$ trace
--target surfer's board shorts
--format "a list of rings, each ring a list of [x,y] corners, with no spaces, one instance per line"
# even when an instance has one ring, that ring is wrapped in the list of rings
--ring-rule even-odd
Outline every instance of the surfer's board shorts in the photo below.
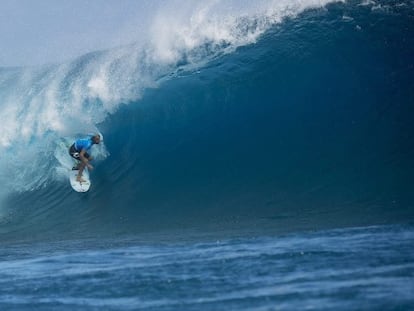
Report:
[[[80,156],[80,152],[76,150],[75,145],[74,143],[69,149],[69,152],[70,156],[79,161],[81,161]],[[86,151],[84,154],[85,158],[89,159],[90,157],[90,156]]]

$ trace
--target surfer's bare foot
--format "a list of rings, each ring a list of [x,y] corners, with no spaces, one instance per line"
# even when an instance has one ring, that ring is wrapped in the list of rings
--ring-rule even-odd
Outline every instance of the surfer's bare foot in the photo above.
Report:
[[[81,182],[85,182],[87,181],[83,179],[81,175],[77,175],[76,181]]]

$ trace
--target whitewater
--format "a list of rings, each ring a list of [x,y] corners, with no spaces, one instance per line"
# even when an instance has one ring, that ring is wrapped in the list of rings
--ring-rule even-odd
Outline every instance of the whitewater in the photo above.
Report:
[[[0,67],[0,308],[10,310],[74,310],[222,310],[378,310],[412,309],[414,276],[413,242],[414,198],[413,186],[414,130],[414,1],[315,1],[176,1],[150,8],[141,30],[124,36],[130,40],[59,61],[48,61],[36,66]],[[92,187],[87,194],[74,193],[66,175],[72,164],[67,149],[74,139],[101,132],[104,143],[92,148],[95,169],[91,173]]]

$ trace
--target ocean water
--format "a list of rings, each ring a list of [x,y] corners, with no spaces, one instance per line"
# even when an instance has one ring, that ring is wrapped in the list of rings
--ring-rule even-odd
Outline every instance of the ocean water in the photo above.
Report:
[[[176,237],[157,237],[157,241],[140,237],[102,241],[92,240],[15,245],[4,248],[1,253],[0,307],[4,310],[14,309],[69,310],[79,309],[94,310],[296,310],[410,310],[413,305],[414,254],[412,250],[414,239],[414,226],[379,226],[303,233],[279,236],[237,237],[215,240],[211,237],[196,241],[182,240]]]
[[[179,12],[176,5],[165,5],[148,27],[147,36],[126,46],[90,53],[62,63],[32,67],[0,68],[0,305],[1,309],[72,309],[285,310],[309,309],[356,310],[408,310],[413,308],[414,132],[414,1],[260,1],[252,4],[217,1],[186,4]],[[76,138],[95,131],[104,134],[104,143],[94,148],[95,168],[91,173],[92,186],[88,193],[78,194],[71,190],[66,173],[71,166],[66,147]]]

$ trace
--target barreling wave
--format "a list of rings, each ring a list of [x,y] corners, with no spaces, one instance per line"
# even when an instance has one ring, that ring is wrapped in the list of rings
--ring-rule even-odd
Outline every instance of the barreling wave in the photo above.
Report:
[[[412,137],[413,65],[411,57],[414,47],[410,32],[413,28],[413,4],[409,1],[382,2],[352,1],[310,1],[260,1],[240,8],[213,1],[181,8],[179,15],[172,4],[162,9],[149,27],[149,36],[141,41],[115,49],[94,52],[65,63],[32,68],[4,68],[0,70],[0,90],[1,102],[0,173],[4,191],[1,212],[4,236],[26,235],[60,231],[69,233],[128,232],[144,228],[225,221],[239,227],[242,219],[253,220],[256,227],[274,221],[285,227],[307,226],[311,228],[323,224],[350,225],[359,220],[366,223],[396,221],[413,217],[413,200],[409,184],[414,170],[410,160],[413,153]],[[80,134],[101,131],[105,137],[104,145],[94,152],[101,158],[92,176],[93,188],[85,197],[72,193],[65,176],[67,154],[64,146]]]
[[[72,139],[75,134],[96,131],[96,126],[123,104],[138,100],[145,89],[156,87],[162,81],[183,70],[190,70],[201,66],[213,58],[232,51],[238,47],[255,42],[261,34],[287,16],[293,16],[310,7],[321,7],[329,1],[302,1],[262,1],[253,5],[241,5],[242,9],[235,10],[231,2],[207,1],[202,4],[185,4],[180,1],[174,1],[158,12],[148,29],[150,34],[140,41],[130,45],[106,51],[94,52],[62,64],[31,68],[3,69],[0,73],[0,95],[2,99],[0,116],[1,124],[0,151],[5,154],[0,164],[4,176],[2,180],[6,189],[21,191],[31,190],[47,185],[53,178],[55,166],[44,161],[45,156],[53,153],[53,141],[63,136]],[[180,5],[180,13],[175,9]],[[11,161],[11,154],[15,155]]]

